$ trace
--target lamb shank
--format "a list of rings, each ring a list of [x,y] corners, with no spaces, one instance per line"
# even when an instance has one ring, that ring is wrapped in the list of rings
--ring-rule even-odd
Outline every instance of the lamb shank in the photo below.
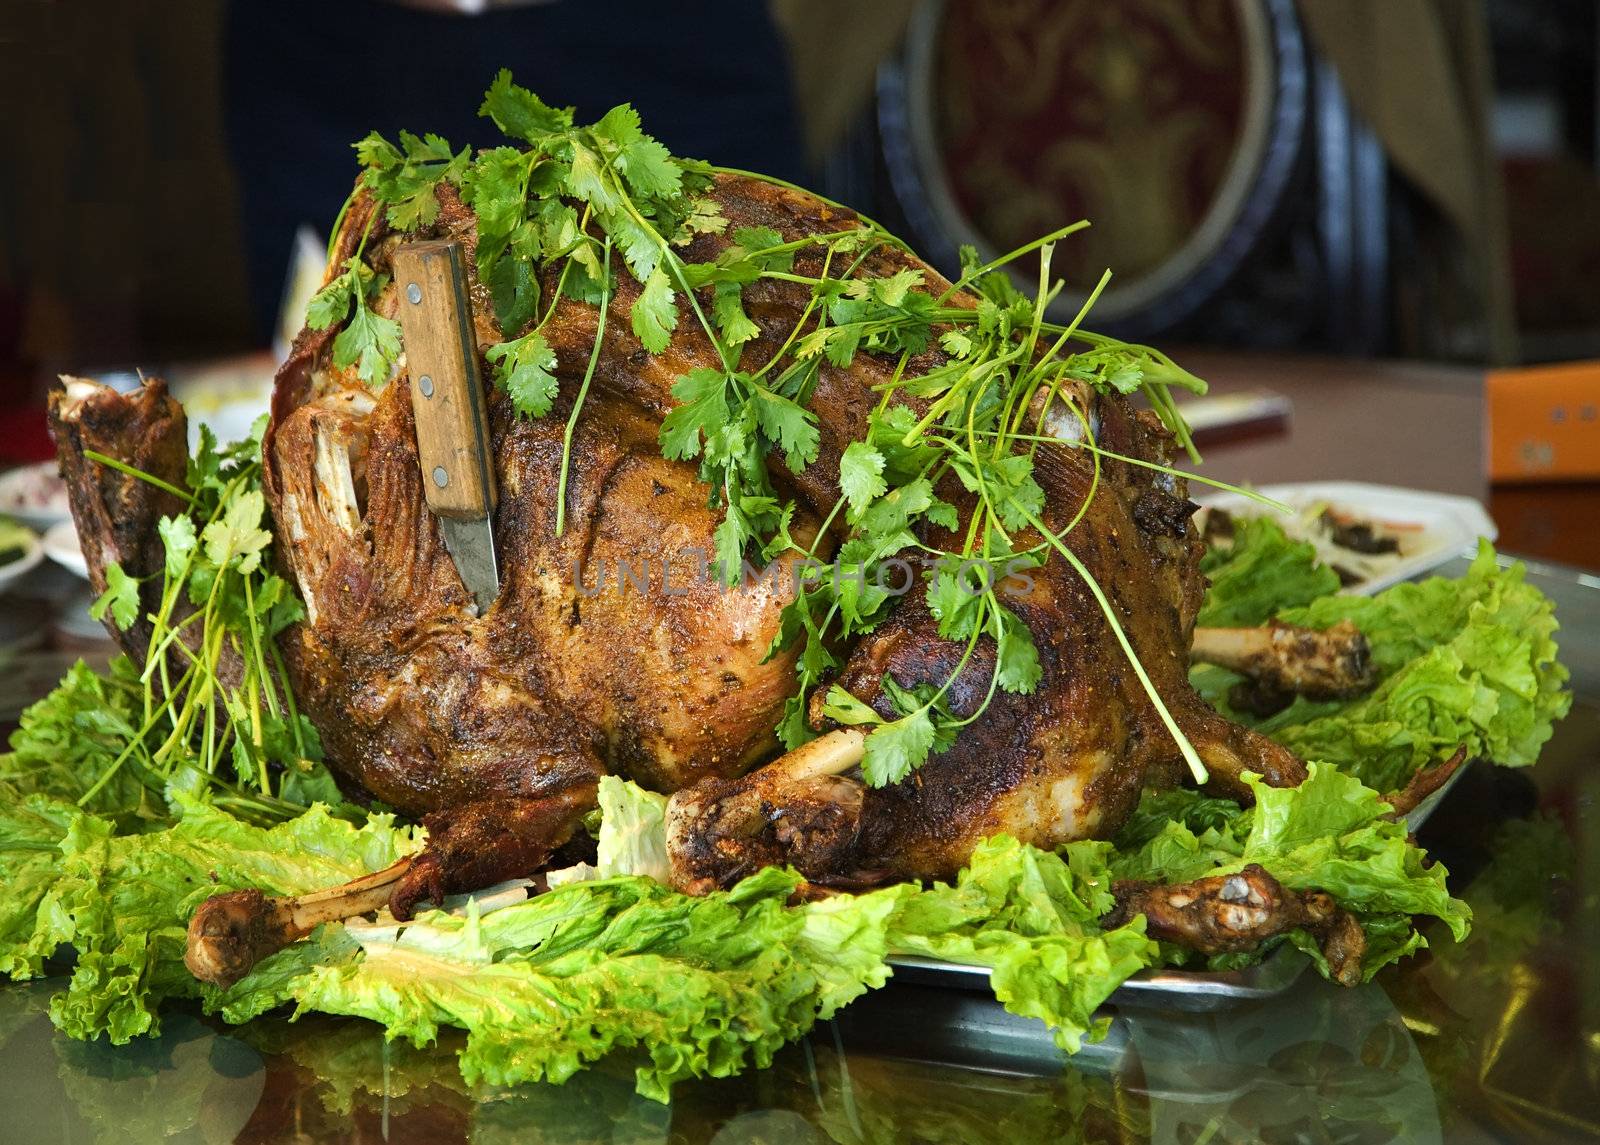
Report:
[[[940,686],[951,718],[975,717],[904,781],[872,788],[859,775],[864,732],[833,724],[815,695],[810,724],[823,738],[783,755],[774,729],[797,682],[797,648],[770,654],[801,581],[792,554],[731,587],[705,571],[722,517],[691,462],[663,457],[659,436],[679,377],[722,364],[717,347],[687,320],[660,353],[647,352],[627,320],[641,287],[620,273],[602,325],[600,307],[564,293],[555,266],[542,270],[558,392],[548,417],[521,417],[500,387],[486,393],[499,504],[493,522],[502,568],[500,595],[482,615],[460,580],[423,497],[405,356],[375,385],[334,360],[335,328],[302,331],[276,378],[262,464],[278,563],[300,592],[308,615],[279,639],[295,696],[320,733],[329,763],[347,790],[426,819],[428,850],[384,881],[397,918],[420,903],[532,872],[571,834],[607,773],[674,795],[668,820],[674,883],[691,892],[722,886],[763,865],[789,863],[820,887],[951,877],[981,839],[1001,831],[1042,847],[1115,833],[1147,786],[1177,783],[1185,772],[1174,725],[1193,745],[1215,789],[1245,799],[1244,771],[1292,786],[1306,771],[1287,749],[1213,711],[1186,682],[1195,618],[1205,586],[1185,483],[1163,470],[1174,441],[1157,417],[1116,392],[1069,378],[1036,410],[1045,436],[1032,455],[1044,507],[1015,545],[1038,545],[1041,525],[1063,541],[1082,569],[1055,555],[1030,571],[1027,590],[1007,600],[1038,649],[1039,679],[1029,694],[994,690],[995,642],[946,640],[920,588],[894,600],[880,624],[841,648],[832,681],[886,720],[896,718],[895,695]],[[183,464],[159,445],[183,434],[182,413],[156,381],[134,396],[80,389],[56,395],[52,419],[97,584],[103,560],[119,557],[134,575],[159,569],[160,553],[92,541],[112,526],[125,538],[154,535],[150,497],[120,513],[130,478],[85,460],[85,443],[181,484]],[[905,358],[857,352],[848,365],[822,364],[806,400],[818,430],[817,457],[805,466],[771,465],[777,492],[795,505],[787,529],[825,559],[842,539],[840,457],[866,434],[884,382],[921,377],[948,360],[936,344]],[[853,227],[855,215],[801,191],[740,174],[716,173],[706,193],[728,226],[693,234],[683,261],[714,264],[739,228],[768,227],[788,242]],[[370,190],[359,187],[332,244],[329,280],[359,251],[381,277],[398,243],[428,237],[478,246],[477,216],[448,183],[439,183],[437,217],[407,234],[393,228]],[[758,331],[741,348],[749,361],[776,357],[810,312],[806,277],[823,273],[821,250],[800,248],[791,275],[748,282],[742,305]],[[862,280],[916,270],[932,295],[951,284],[896,245],[879,244],[857,262]],[[938,491],[957,510],[954,524],[918,526],[933,549],[962,533],[978,500],[948,475]],[[487,283],[471,282],[479,354],[503,341]],[[391,281],[370,300],[375,315],[394,316],[401,286]],[[923,417],[930,401],[900,388],[891,399]],[[562,455],[570,454],[562,530],[557,525]],[[587,392],[569,443],[563,437],[579,392]],[[1085,426],[1106,456],[1078,447]],[[965,290],[950,293],[955,305],[977,305]]]

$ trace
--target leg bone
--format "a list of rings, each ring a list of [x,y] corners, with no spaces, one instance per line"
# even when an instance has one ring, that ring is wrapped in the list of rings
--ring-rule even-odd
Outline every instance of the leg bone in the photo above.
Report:
[[[386,906],[394,889],[412,865],[411,856],[387,868],[336,887],[296,897],[272,897],[252,888],[213,896],[198,907],[188,926],[185,965],[198,980],[226,988],[244,977],[260,960],[304,937],[321,924],[373,912]]]
[[[854,846],[865,792],[861,783],[843,775],[858,765],[864,753],[865,733],[857,728],[837,728],[747,775],[735,780],[707,779],[672,796],[667,813],[667,850],[676,888],[699,894],[729,884],[749,871],[768,865],[790,864],[815,881],[854,881]]]
[[[1275,623],[1256,628],[1196,628],[1191,649],[1191,661],[1218,665],[1242,674],[1274,690],[1315,699],[1344,699],[1369,690],[1373,683],[1369,646],[1364,636],[1347,620],[1322,631]]]
[[[1130,881],[1118,882],[1113,888],[1117,906],[1101,921],[1108,928],[1124,925],[1138,914],[1146,916],[1149,936],[1179,944],[1203,954],[1238,953],[1256,949],[1265,940],[1297,928],[1314,934],[1336,980],[1345,985],[1360,984],[1366,937],[1355,917],[1337,906],[1328,894],[1318,891],[1298,892],[1282,886],[1271,874],[1255,863],[1234,874],[1205,877],[1186,884],[1166,885]]]

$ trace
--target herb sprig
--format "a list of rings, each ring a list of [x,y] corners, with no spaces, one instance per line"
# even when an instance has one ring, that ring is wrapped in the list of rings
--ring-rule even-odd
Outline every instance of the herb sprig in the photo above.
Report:
[[[260,455],[264,416],[247,439],[222,447],[204,424],[182,489],[90,451],[88,459],[120,468],[178,495],[186,503],[182,514],[162,518],[157,527],[165,552],[157,607],[141,616],[141,581],[113,561],[106,568],[107,587],[91,609],[97,619],[107,614],[124,631],[143,621],[151,627],[145,662],[133,665],[142,689],[142,710],[129,719],[119,748],[78,801],[87,807],[126,770],[150,791],[163,792],[169,784],[208,789],[215,803],[259,822],[291,818],[316,798],[337,806],[343,801],[324,765],[317,730],[297,708],[276,638],[306,614],[290,585],[267,567],[272,537],[265,527]]]

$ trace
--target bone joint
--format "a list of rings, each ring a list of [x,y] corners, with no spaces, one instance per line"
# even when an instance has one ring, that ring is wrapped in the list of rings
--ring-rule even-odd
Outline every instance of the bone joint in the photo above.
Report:
[[[1342,699],[1366,692],[1374,682],[1367,639],[1347,620],[1323,631],[1275,623],[1257,628],[1196,628],[1190,654],[1192,662],[1213,664],[1233,670],[1278,691],[1320,699]]]
[[[292,897],[273,897],[253,889],[218,894],[201,904],[188,925],[185,965],[197,979],[226,989],[247,975],[261,960],[310,934],[319,925],[374,912],[387,905],[393,888],[413,863],[410,856],[383,870],[328,889]]]

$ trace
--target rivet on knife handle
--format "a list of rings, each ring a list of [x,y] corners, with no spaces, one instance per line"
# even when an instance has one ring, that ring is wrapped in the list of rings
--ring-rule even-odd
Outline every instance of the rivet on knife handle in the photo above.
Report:
[[[446,518],[490,517],[497,503],[497,491],[490,462],[486,405],[480,377],[463,250],[459,242],[435,241],[403,245],[395,251],[392,266],[402,297],[400,311],[426,502],[436,515]]]

